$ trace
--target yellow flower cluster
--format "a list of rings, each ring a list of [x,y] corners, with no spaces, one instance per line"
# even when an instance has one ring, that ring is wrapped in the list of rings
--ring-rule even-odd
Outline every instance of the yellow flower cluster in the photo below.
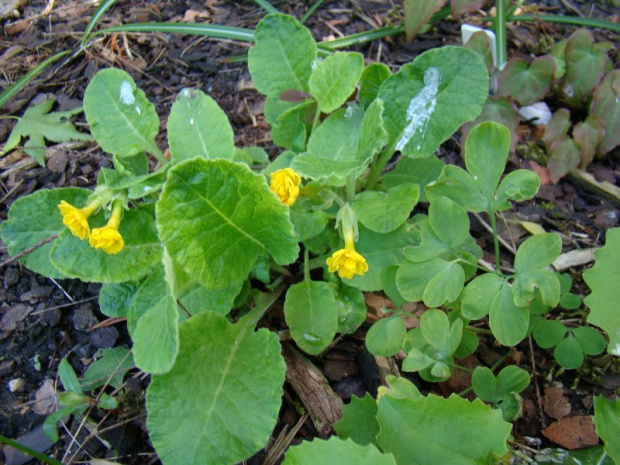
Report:
[[[326,261],[329,271],[333,273],[337,271],[341,278],[351,279],[356,275],[363,276],[368,269],[368,265],[365,258],[355,250],[354,243],[352,238],[345,238],[345,248],[336,251]]]
[[[63,223],[70,231],[75,236],[82,240],[89,239],[89,243],[93,248],[97,249],[101,248],[105,252],[109,254],[117,254],[124,248],[124,242],[122,237],[118,230],[123,209],[121,201],[116,201],[113,206],[112,215],[106,226],[99,228],[94,228],[91,233],[88,222],[88,218],[98,209],[101,204],[100,200],[97,199],[81,209],[74,206],[63,200],[59,203],[58,208],[63,218]]]
[[[270,189],[278,198],[282,203],[290,207],[294,204],[299,195],[300,190],[299,187],[301,183],[301,177],[292,168],[284,168],[286,169],[281,169],[274,172],[270,175]]]

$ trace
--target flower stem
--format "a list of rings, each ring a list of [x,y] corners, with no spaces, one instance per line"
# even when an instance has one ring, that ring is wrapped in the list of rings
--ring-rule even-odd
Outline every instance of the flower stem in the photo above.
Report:
[[[500,258],[499,245],[497,227],[496,220],[494,212],[491,210],[486,214],[488,214],[493,235],[494,247],[496,270],[498,273],[500,269]]]
[[[304,250],[304,281],[309,281],[310,279],[310,270],[309,261],[310,263],[309,256],[309,251],[306,247]]]
[[[247,330],[253,329],[266,312],[278,299],[287,288],[288,284],[283,280],[275,289],[270,292],[259,294],[255,301],[255,305],[253,309],[239,320],[238,324],[242,324]]]

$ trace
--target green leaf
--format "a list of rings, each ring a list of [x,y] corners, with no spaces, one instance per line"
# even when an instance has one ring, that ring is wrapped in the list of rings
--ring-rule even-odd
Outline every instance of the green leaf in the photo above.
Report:
[[[437,350],[443,358],[451,356],[460,344],[463,327],[463,321],[458,318],[451,325],[446,314],[442,310],[430,309],[423,313],[420,322],[420,327],[423,335],[427,342]]]
[[[198,157],[210,159],[217,158],[231,159],[235,156],[234,136],[230,123],[225,113],[212,98],[206,95],[201,90],[185,88],[180,92],[171,108],[167,126],[171,157],[177,163],[191,158]]]
[[[433,200],[429,208],[429,214],[428,216],[430,224],[435,234],[442,242],[448,246],[449,250],[454,250],[460,246],[469,236],[470,223],[466,211],[450,199],[446,197],[440,197]]]
[[[496,398],[501,398],[510,393],[519,393],[525,390],[530,385],[530,374],[524,370],[515,365],[509,365],[505,367],[498,373],[496,381]]]
[[[506,443],[511,430],[511,425],[503,420],[500,412],[492,409],[478,400],[470,402],[454,394],[446,399],[431,394],[416,400],[404,399],[396,399],[386,396],[381,397],[377,416],[381,429],[377,437],[379,444],[385,452],[392,452],[399,465],[417,465],[438,463],[460,465],[473,465],[486,464],[491,456],[500,456],[507,452]]]
[[[576,369],[582,365],[584,358],[583,351],[578,341],[570,333],[568,336],[558,343],[554,351],[554,356],[557,362],[565,369]]]
[[[515,258],[514,266],[516,274],[543,269],[548,266],[558,257],[561,252],[562,242],[559,235],[551,233],[547,233],[530,237],[521,244],[518,249]],[[558,282],[558,294],[559,292],[559,280]]]
[[[350,403],[342,406],[342,418],[333,425],[335,432],[343,439],[351,439],[356,443],[361,445],[372,444],[377,445],[376,440],[376,436],[379,431],[379,425],[376,418],[376,414],[378,409],[376,400],[367,392],[362,398],[352,395]]]
[[[45,166],[45,140],[56,142],[92,140],[92,137],[88,134],[78,132],[68,118],[82,112],[82,108],[78,107],[67,111],[49,112],[57,99],[53,97],[28,109],[13,128],[3,148],[4,153],[8,153],[18,145],[22,138],[27,138],[24,148],[25,152],[36,160],[41,166]]]
[[[537,174],[528,170],[520,169],[511,172],[503,178],[498,187],[491,204],[492,211],[499,211],[508,210],[511,206],[509,199],[517,202],[532,199],[537,192],[540,186],[540,179]]]
[[[124,378],[128,371],[135,367],[133,355],[129,349],[122,347],[114,347],[116,348],[100,349],[95,356],[95,360],[90,364],[84,374],[81,382],[81,386],[84,391],[90,391],[102,386],[107,383],[116,389],[120,389]]]
[[[618,100],[620,97],[620,70],[613,70],[606,75],[599,86],[595,89],[590,110],[590,114],[598,116],[605,125],[605,133],[603,139],[598,147],[597,154],[604,155],[620,144],[620,104]]]
[[[425,191],[425,187],[437,180],[445,164],[435,156],[421,158],[401,158],[394,169],[385,174],[380,185],[388,189],[395,187],[402,184],[412,183],[420,186],[420,194],[419,201],[423,202],[427,202]]]
[[[529,312],[527,307],[519,307],[514,304],[511,287],[505,282],[492,302],[489,313],[489,323],[492,333],[500,343],[506,346],[513,346],[525,338],[529,327]]]
[[[550,152],[552,144],[564,136],[566,136],[571,125],[570,116],[570,111],[565,108],[561,108],[553,114],[551,119],[548,123],[545,128],[543,139],[547,151]]]
[[[272,125],[270,135],[274,143],[282,147],[301,152],[306,151],[307,126],[312,120],[316,111],[316,102],[312,100],[307,100],[283,112]]]
[[[606,246],[594,252],[595,260],[594,266],[582,274],[592,293],[584,299],[585,304],[591,309],[587,319],[588,323],[595,325],[606,331],[610,339],[607,351],[611,354],[620,356],[620,314],[616,309],[616,305],[620,298],[620,289],[617,285],[620,280],[620,270],[618,266],[620,262],[620,228],[615,228],[607,231],[606,238]]]
[[[352,280],[347,280],[347,284],[363,291],[376,291],[382,289],[381,280],[381,271],[388,266],[400,264],[403,259],[403,248],[412,244],[413,238],[409,231],[408,227],[406,224],[387,234],[376,233],[360,226],[359,231],[360,238],[356,245],[356,249],[367,261],[369,268],[364,276],[354,276]]]
[[[155,373],[159,374],[168,372],[173,366],[179,350],[179,319],[176,300],[173,295],[170,282],[170,277],[164,273],[158,272],[146,282],[154,292],[150,297],[151,305],[140,310],[141,315],[132,333],[134,357],[136,365],[142,370],[148,373]],[[135,298],[136,307],[143,301],[139,298]]]
[[[403,297],[409,301],[414,302],[422,301],[425,290],[429,282],[437,275],[446,269],[451,268],[449,263],[439,258],[435,258],[424,262],[417,263],[409,261],[404,261],[399,268],[396,275],[396,282],[398,289]],[[447,278],[451,278],[451,274],[448,274]],[[452,273],[457,273],[453,270]],[[438,293],[441,290],[437,289]]]
[[[124,241],[124,248],[120,253],[113,255],[107,254],[101,249],[93,249],[87,241],[82,241],[74,236],[67,230],[62,232],[52,248],[50,258],[52,263],[67,276],[80,279],[87,282],[115,283],[139,279],[151,272],[155,264],[161,260],[162,247],[155,230],[154,217],[145,209],[133,209],[125,211],[119,229]],[[89,219],[91,228],[104,226],[105,222],[104,213],[100,212]]]
[[[474,333],[467,330],[464,330],[462,334],[461,341],[458,347],[454,353],[454,357],[460,359],[464,359],[473,354],[477,349],[479,345],[479,339]]]
[[[485,66],[474,53],[460,47],[446,46],[429,50],[416,58],[412,63],[402,66],[399,72],[386,79],[380,89],[378,97],[385,102],[384,119],[390,142],[405,155],[416,157],[425,157],[430,155],[466,121],[474,119],[480,111],[488,93],[488,77]]]
[[[477,397],[486,402],[493,402],[497,399],[496,390],[496,379],[492,371],[486,367],[478,366],[473,371],[471,383],[472,383],[472,387]]]
[[[336,290],[335,294],[338,311],[338,333],[348,334],[352,333],[366,320],[367,308],[365,302],[364,296],[360,290],[343,284]]]
[[[561,321],[551,320],[542,320],[534,327],[532,334],[536,342],[540,347],[545,349],[557,346],[561,340],[563,340],[568,330]]]
[[[461,295],[461,311],[464,316],[472,320],[480,319],[489,313],[493,301],[504,284],[504,280],[499,276],[493,273],[486,273],[479,276],[473,280],[466,286]]]
[[[529,105],[544,98],[548,92],[550,88],[554,78],[556,67],[554,58],[548,55],[536,58],[528,65],[524,59],[511,59],[502,70],[499,77],[500,95],[510,97],[517,101],[520,105]]]
[[[211,291],[225,292],[232,298],[238,293],[259,256],[271,255],[278,264],[288,264],[296,259],[299,249],[287,207],[282,204],[269,189],[263,176],[252,173],[247,166],[224,160],[193,159],[181,163],[170,170],[169,176],[157,205],[157,223],[160,237],[172,256],[192,278]]]
[[[318,63],[313,71],[308,81],[310,93],[317,101],[320,109],[323,113],[331,113],[345,103],[349,96],[354,92],[364,66],[363,56],[355,52],[337,52]]]
[[[340,109],[329,116],[312,134],[308,142],[308,152],[299,155],[291,162],[291,167],[304,177],[319,180],[328,185],[337,186],[343,186],[346,182],[346,178],[350,175],[356,177],[360,176],[370,163],[373,157],[385,144],[386,138],[382,120],[383,105],[381,100],[375,100],[364,113],[360,108],[350,107],[346,110]]]
[[[432,16],[436,12],[443,6],[444,1],[440,0],[423,1],[409,0],[404,1],[405,15],[405,29],[407,40],[410,41],[415,37],[420,29]]]
[[[299,241],[302,242],[318,235],[324,230],[328,223],[329,217],[324,210],[314,210],[308,206],[311,202],[303,198],[298,198],[294,205],[290,208],[290,217],[298,236]]]
[[[381,280],[382,288],[385,293],[394,303],[397,307],[401,307],[406,301],[401,295],[396,285],[396,274],[398,269],[398,265],[393,265],[383,269],[380,276]]]
[[[620,441],[617,434],[620,429],[620,401],[616,400],[612,401],[602,396],[594,396],[594,422],[596,426],[596,432],[600,438],[605,442],[605,451],[616,463],[620,463]]]
[[[375,322],[369,330],[366,336],[366,344],[369,352],[376,356],[393,356],[401,350],[402,342],[406,335],[407,331],[406,325],[400,317],[396,316],[381,319]]]
[[[494,122],[505,126],[509,131],[511,135],[511,147],[514,151],[518,136],[517,131],[521,118],[514,102],[506,98],[490,95],[485,102],[481,111],[477,118],[472,122],[463,124],[461,140],[466,139],[471,128],[480,123],[487,122]]]
[[[254,32],[256,45],[248,51],[248,64],[252,78],[258,91],[269,96],[277,96],[287,90],[308,91],[308,81],[312,72],[312,67],[317,55],[317,49],[316,44],[309,30],[300,25],[298,21],[289,15],[279,14],[269,14],[259,23]]]
[[[344,440],[334,436],[328,440],[315,439],[311,442],[305,441],[300,445],[291,447],[286,453],[283,463],[283,465],[314,465],[318,463],[353,463],[363,465],[396,465],[396,462],[391,454],[382,454],[373,444],[360,445],[349,439]]]
[[[82,394],[82,388],[75,372],[65,356],[60,362],[58,368],[58,375],[66,392],[67,391],[79,394]]]
[[[585,120],[576,124],[573,129],[573,137],[581,149],[580,158],[580,168],[585,170],[588,165],[592,162],[596,154],[597,150],[604,138],[605,134],[605,125],[600,117],[594,114],[590,114]],[[609,127],[613,132],[613,126]]]
[[[21,197],[14,202],[9,211],[7,220],[2,223],[0,230],[2,241],[6,244],[9,255],[14,256],[66,230],[57,206],[62,199],[79,208],[85,206],[92,191],[79,188],[58,188],[51,190],[41,190],[26,196]],[[57,239],[37,248],[19,259],[20,263],[38,274],[57,279],[63,279],[67,277],[50,260],[50,252]]]
[[[154,140],[159,131],[159,119],[156,113],[154,105],[148,101],[143,91],[137,87],[131,76],[124,71],[114,68],[109,68],[99,71],[92,79],[84,92],[84,111],[92,133],[98,143],[104,151],[114,154],[120,157],[131,156],[141,152],[161,153]]]
[[[418,185],[414,184],[401,184],[385,192],[375,191],[367,191],[357,194],[353,203],[353,207],[357,215],[358,220],[369,229],[379,233],[387,233],[396,229],[400,226],[407,220],[419,197],[420,189]]]
[[[127,317],[128,312],[134,297],[140,286],[138,282],[131,281],[120,283],[112,283],[104,284],[101,288],[99,298],[99,307],[101,312],[105,315],[112,318]]]
[[[147,425],[154,448],[163,463],[198,465],[209,463],[235,463],[245,460],[263,447],[267,442],[277,421],[285,375],[285,365],[280,353],[281,348],[276,334],[261,328],[255,333],[245,320],[233,326],[226,318],[210,312],[202,312],[180,325],[180,349],[173,369],[166,374],[153,376],[147,392]]]
[[[466,210],[472,212],[481,212],[487,210],[487,201],[479,189],[472,176],[460,167],[453,165],[446,165],[443,169],[439,177],[436,182],[426,187],[425,192],[427,197],[431,202],[435,199],[442,196],[449,198]]]
[[[505,169],[505,165],[510,149],[510,133],[506,127],[500,124],[492,122],[487,122],[476,125],[470,132],[465,143],[465,162],[467,170],[477,184],[480,191],[486,199],[487,209],[491,204],[501,176]]]
[[[542,303],[548,308],[552,308],[558,305],[560,294],[560,287],[556,274],[548,270],[535,270],[518,274],[512,286],[514,304],[520,307],[529,306],[536,297],[535,290],[539,291]]]
[[[564,176],[578,167],[580,160],[580,149],[578,144],[573,139],[568,136],[562,136],[554,142],[552,144],[549,151],[549,158],[547,165],[551,179],[555,184]]]
[[[597,355],[603,352],[606,346],[606,342],[603,336],[593,328],[583,326],[585,327],[577,327],[570,330],[573,335],[580,345],[584,353],[588,355]]]
[[[556,464],[560,463],[564,465],[579,465],[586,464],[609,465],[614,465],[615,463],[606,453],[602,445],[579,450],[569,451],[559,448],[550,448],[544,449],[534,456],[537,464]]]
[[[318,355],[330,345],[338,328],[338,309],[334,291],[327,282],[307,280],[290,286],[286,294],[284,309],[286,321],[290,328],[291,335],[300,348],[311,355]]]
[[[563,90],[573,105],[577,105],[583,101],[601,79],[609,61],[606,50],[597,49],[594,45],[594,41],[591,32],[584,28],[580,28],[571,35],[567,42],[565,52],[566,72]]]
[[[384,63],[375,62],[365,67],[359,79],[360,83],[358,96],[361,107],[365,109],[374,101],[378,94],[381,84],[391,75],[391,71]]]
[[[427,306],[432,307],[437,307],[447,302],[451,302],[456,301],[463,288],[465,277],[465,273],[462,266],[455,262],[448,262],[442,260],[444,264],[443,268],[434,275],[428,282],[424,290],[422,299]]]

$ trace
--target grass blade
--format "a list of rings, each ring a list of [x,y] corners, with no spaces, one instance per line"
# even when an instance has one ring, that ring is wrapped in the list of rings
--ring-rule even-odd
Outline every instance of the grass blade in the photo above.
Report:
[[[278,13],[279,11],[266,0],[254,0],[255,2],[263,8],[269,13]]]
[[[154,32],[171,33],[175,33],[189,35],[195,35],[249,42],[255,42],[253,31],[249,29],[227,26],[203,24],[193,24],[155,22],[151,23],[138,23],[116,26],[100,30],[95,33],[96,35],[109,33],[128,32],[135,32],[150,33]]]
[[[84,32],[80,44],[83,48],[90,38],[90,33],[94,27],[99,21],[102,16],[106,13],[108,9],[115,4],[117,0],[106,0],[100,4],[100,5],[89,22]]]
[[[508,16],[506,19],[513,22],[521,21],[526,22],[539,22],[537,21],[552,23],[570,24],[575,25],[601,28],[605,28],[616,32],[620,32],[620,24],[609,21],[608,20],[574,16],[567,16],[546,14],[548,15],[520,15]]]
[[[316,0],[313,4],[306,12],[302,17],[300,21],[301,24],[305,24],[304,23],[314,12],[323,2],[325,0]]]
[[[1,435],[0,436],[0,442],[20,451],[23,453],[39,460],[50,465],[63,465],[60,461],[46,455],[38,452],[26,446],[25,446],[14,440]]]
[[[0,108],[2,107],[14,96],[27,85],[40,73],[49,65],[70,53],[72,51],[63,51],[48,58],[33,69],[0,94]]]

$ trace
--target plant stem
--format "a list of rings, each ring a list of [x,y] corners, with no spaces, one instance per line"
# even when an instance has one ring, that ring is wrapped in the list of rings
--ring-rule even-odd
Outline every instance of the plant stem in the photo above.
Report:
[[[28,455],[50,465],[63,465],[60,461],[46,455],[38,452],[28,447],[23,445],[16,441],[7,437],[0,435],[0,442],[20,451],[26,455]]]
[[[321,111],[317,102],[317,106],[311,130],[311,134],[314,133],[315,130],[318,125],[320,118]]]
[[[309,281],[310,279],[309,255],[309,251],[306,247],[304,250],[304,281]]]
[[[506,60],[507,49],[506,28],[505,0],[497,0],[496,3],[496,45],[497,63],[497,67],[500,71],[502,69]]]
[[[167,159],[165,157],[163,152],[153,143],[149,150],[152,155],[160,162],[160,164],[164,165],[167,163]]]
[[[492,335],[493,334],[491,330],[486,329],[482,328],[478,328],[473,326],[467,325],[465,328],[475,333],[488,335]]]
[[[496,272],[499,272],[500,268],[500,258],[499,245],[497,229],[496,220],[494,212],[492,210],[487,213],[489,217],[492,230],[494,245]]]
[[[321,256],[312,259],[307,262],[308,263],[308,267],[310,270],[320,268],[325,266],[326,259],[330,257],[332,255],[330,254],[326,254]]]
[[[504,355],[491,366],[490,369],[493,373],[504,361],[504,360],[510,356],[512,352],[510,351],[509,351]]]
[[[396,139],[391,144],[387,146],[384,150],[379,156],[374,165],[371,167],[369,176],[366,183],[365,190],[372,190],[375,186],[383,170],[391,158],[394,153],[396,144]]]
[[[346,185],[345,198],[346,202],[351,203],[352,203],[355,197],[356,191],[356,177],[351,174],[347,175]]]
[[[303,24],[314,12],[323,2],[325,0],[316,0],[313,4],[306,12],[302,17],[300,20],[300,23]]]

